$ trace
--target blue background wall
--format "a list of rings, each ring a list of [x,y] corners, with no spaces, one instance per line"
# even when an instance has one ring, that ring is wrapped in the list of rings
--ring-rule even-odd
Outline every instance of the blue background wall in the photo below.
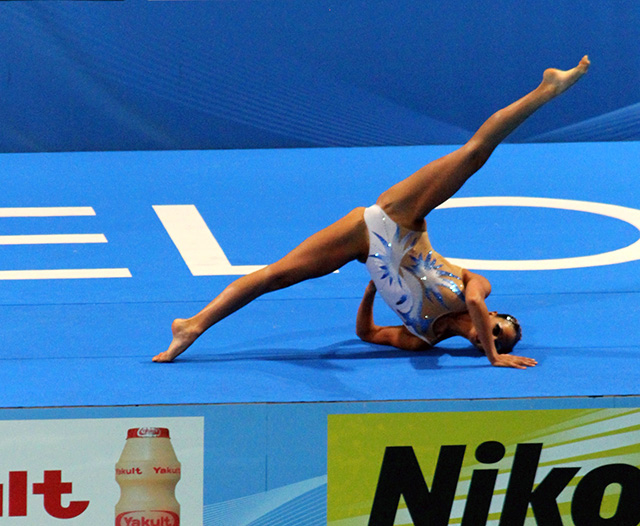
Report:
[[[245,148],[462,143],[490,112],[536,86],[546,66],[571,67],[587,52],[594,61],[588,84],[543,110],[512,137],[512,141],[630,140],[640,137],[640,3],[615,0],[517,2],[513,0],[418,1],[414,0],[219,0],[184,1],[123,0],[119,1],[0,1],[0,152],[41,151]]]

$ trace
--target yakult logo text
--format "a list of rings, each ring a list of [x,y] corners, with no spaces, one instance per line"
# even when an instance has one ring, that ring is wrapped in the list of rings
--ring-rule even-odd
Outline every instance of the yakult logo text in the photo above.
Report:
[[[144,469],[140,467],[120,468],[115,467],[116,476],[134,475],[139,475],[141,476],[145,474]],[[158,475],[167,475],[165,474],[180,475],[181,473],[181,467],[176,467],[152,466],[153,472]]]
[[[179,516],[171,511],[135,511],[123,513],[116,517],[115,526],[179,526]]]
[[[154,472],[157,474],[175,474],[180,475],[181,473],[181,468],[179,467],[153,467]]]
[[[58,470],[45,470],[42,476],[42,481],[29,484],[29,476],[27,471],[11,471],[8,475],[8,484],[0,484],[0,517],[26,517],[28,513],[28,506],[29,494],[43,496],[42,500],[45,511],[51,516],[58,519],[71,519],[77,517],[83,513],[89,505],[89,501],[70,501],[67,506],[63,505],[63,495],[70,495],[72,491],[72,482],[62,482],[62,472]]]
[[[466,449],[466,445],[443,445],[440,450],[430,489],[427,485],[413,448],[409,446],[386,447],[369,521],[369,526],[393,526],[401,495],[415,526],[445,526],[449,523]],[[553,467],[536,486],[535,480],[543,447],[542,443],[523,443],[517,445],[499,520],[499,526],[523,526],[530,506],[537,524],[543,526],[564,526],[557,499],[583,467]],[[613,463],[600,466],[583,473],[571,496],[571,517],[575,526],[637,526],[640,521],[640,469],[630,464]],[[475,469],[472,474],[461,522],[461,526],[486,524],[499,470],[493,469]],[[476,461],[485,465],[496,464],[505,457],[505,447],[501,442],[489,441],[479,445],[475,452]],[[601,506],[608,487],[614,485],[620,489],[614,516],[601,517]]]
[[[139,467],[133,467],[129,468],[116,468],[116,475],[143,475],[143,470]]]
[[[158,437],[162,434],[160,429],[159,428],[149,427],[144,428],[143,426],[143,428],[139,428],[137,431],[137,436],[141,438],[147,438]]]

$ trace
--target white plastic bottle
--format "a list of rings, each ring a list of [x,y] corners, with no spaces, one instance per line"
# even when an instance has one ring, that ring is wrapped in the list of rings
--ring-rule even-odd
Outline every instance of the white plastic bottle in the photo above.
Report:
[[[168,428],[129,428],[125,445],[115,470],[116,481],[120,485],[121,495],[115,509],[115,526],[180,526],[180,506],[175,496],[175,487],[180,479],[181,467],[171,443]]]

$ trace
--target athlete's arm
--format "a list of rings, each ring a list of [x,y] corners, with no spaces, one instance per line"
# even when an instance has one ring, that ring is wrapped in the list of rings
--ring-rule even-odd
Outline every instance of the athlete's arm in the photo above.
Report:
[[[403,326],[379,326],[374,323],[373,316],[373,307],[376,290],[374,283],[370,282],[367,287],[357,313],[356,324],[356,333],[363,341],[376,344],[392,346],[404,350],[422,350],[430,348],[427,343],[411,333]]]
[[[477,335],[477,344],[484,352],[490,362],[493,366],[518,368],[523,369],[535,365],[535,361],[528,358],[506,354],[498,354],[495,345],[495,340],[493,335],[491,317],[485,302],[491,291],[491,286],[488,279],[464,269],[463,274],[463,281],[465,285],[465,300],[467,308]]]

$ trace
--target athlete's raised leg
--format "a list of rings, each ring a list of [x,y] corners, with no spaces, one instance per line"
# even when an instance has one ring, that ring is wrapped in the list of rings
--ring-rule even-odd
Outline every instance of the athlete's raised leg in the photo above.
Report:
[[[280,260],[262,269],[237,279],[223,290],[218,296],[196,315],[188,319],[176,319],[172,324],[173,339],[168,349],[152,358],[157,362],[169,362],[188,348],[203,332],[216,323],[265,293],[281,289],[309,279],[315,278],[331,273],[354,259],[364,261],[368,254],[368,232],[363,218],[364,208],[357,208],[341,219],[307,239]]]
[[[590,63],[586,55],[575,68],[565,71],[554,69],[548,69],[544,72],[541,84],[534,90],[517,101],[493,114],[478,130],[464,146],[449,154],[432,162],[380,195],[378,203],[396,222],[408,228],[420,229],[427,214],[436,207],[454,195],[469,177],[482,167],[496,147],[525,120],[546,103],[568,89],[586,73]]]

